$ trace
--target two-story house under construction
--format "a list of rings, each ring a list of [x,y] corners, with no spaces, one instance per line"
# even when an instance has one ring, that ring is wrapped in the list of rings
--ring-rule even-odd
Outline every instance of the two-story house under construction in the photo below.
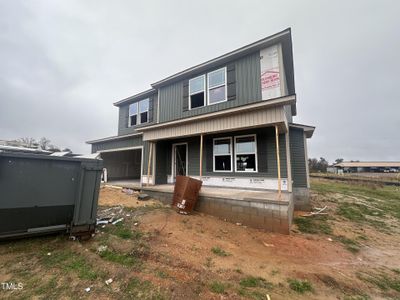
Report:
[[[203,183],[197,210],[212,214],[231,221],[279,232],[288,233],[292,221],[293,209],[308,207],[309,180],[307,158],[307,139],[314,133],[314,127],[293,123],[293,118],[296,114],[296,107],[291,30],[287,29],[276,34],[175,74],[152,84],[150,89],[114,103],[119,109],[118,135],[88,142],[92,147],[92,152],[100,152],[107,170],[108,180],[136,184],[142,189],[165,202],[170,201],[176,175],[185,175],[200,179]]]

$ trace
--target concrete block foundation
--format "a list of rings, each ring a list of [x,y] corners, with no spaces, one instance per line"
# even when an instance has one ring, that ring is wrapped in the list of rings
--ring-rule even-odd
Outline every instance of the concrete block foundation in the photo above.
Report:
[[[294,205],[292,195],[287,193],[283,200],[253,199],[234,199],[217,197],[209,195],[201,195],[201,192],[195,208],[196,211],[212,215],[233,223],[241,223],[247,226],[272,232],[276,232],[284,234],[289,234],[293,218]],[[173,192],[169,191],[159,191],[148,188],[143,188],[145,193],[165,204],[171,204],[172,200]]]

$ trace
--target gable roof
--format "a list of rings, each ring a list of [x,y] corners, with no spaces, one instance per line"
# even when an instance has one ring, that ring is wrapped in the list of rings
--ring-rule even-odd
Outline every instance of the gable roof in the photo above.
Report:
[[[289,94],[295,94],[295,90],[293,66],[292,39],[291,38],[291,28],[287,28],[287,29],[267,37],[212,59],[179,72],[151,84],[151,89],[145,91],[118,101],[114,103],[115,106],[119,106],[128,102],[149,96],[157,92],[157,88],[198,74],[240,58],[254,52],[278,43],[282,44],[283,55],[285,58],[285,64],[284,64],[287,83],[289,91]],[[294,106],[293,114],[296,115],[296,107]]]

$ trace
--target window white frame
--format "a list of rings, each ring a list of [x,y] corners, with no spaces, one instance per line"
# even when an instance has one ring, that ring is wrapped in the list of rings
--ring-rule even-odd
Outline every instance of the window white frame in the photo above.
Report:
[[[257,138],[256,134],[252,134],[248,135],[234,136],[234,143],[235,159],[234,163],[235,167],[235,172],[244,173],[257,173],[258,171],[258,162],[257,143]],[[240,155],[245,155],[248,154],[246,155],[253,154],[255,155],[255,170],[251,171],[245,171],[247,170],[239,171],[237,169],[237,156]],[[254,137],[254,139],[255,147],[254,152],[242,152],[238,153],[237,150],[236,143],[237,145],[237,139],[239,138],[243,138],[246,137]]]
[[[128,109],[128,127],[136,126],[137,125],[149,123],[149,116],[150,100],[151,99],[148,98],[129,104]],[[147,110],[146,110],[142,112],[140,110],[140,102],[145,101],[143,100],[148,100],[149,104]],[[141,113],[145,113],[143,112],[147,112],[147,122],[145,122],[141,123]],[[130,114],[130,107],[133,105],[135,105],[137,110],[136,114]],[[131,116],[133,116],[136,115],[136,124],[131,124]]]
[[[213,141],[213,150],[212,148],[213,154],[213,172],[233,172],[233,160],[232,162],[233,156],[233,148],[232,137],[221,137],[219,138],[214,138]],[[230,155],[231,166],[230,170],[216,170],[215,167],[215,157],[218,156],[228,156],[226,155]],[[215,144],[215,140],[216,142],[218,140],[229,140],[230,146],[229,144],[230,149],[230,153],[228,154],[215,154],[214,148]]]
[[[149,116],[150,102],[150,98],[145,98],[147,99],[143,99],[137,102],[138,104],[138,109],[139,123],[137,124],[144,124],[149,123]],[[146,101],[148,101],[148,105],[147,110],[141,111],[140,108],[140,103]],[[147,121],[142,123],[141,120],[141,114],[143,113],[147,113]]]
[[[135,126],[139,124],[138,121],[139,117],[138,114],[139,116],[138,110],[138,106],[137,102],[135,103],[129,104],[128,109],[128,127],[130,127]],[[131,114],[130,112],[130,108],[132,105],[136,105],[137,110],[136,114]],[[131,124],[131,117],[133,116],[136,115],[136,124]]]
[[[183,145],[187,146],[186,147],[186,176],[190,176],[188,174],[188,143],[186,142],[182,142],[184,143],[176,143],[172,144],[172,152],[171,169],[171,173],[174,183],[176,180],[176,168],[175,164],[176,154],[176,146]]]
[[[205,107],[207,105],[206,80],[206,74],[204,74],[190,79],[189,82],[188,98],[189,104],[188,103],[189,110],[192,110],[191,105],[191,96],[194,95],[201,93],[204,93],[204,102],[203,106],[201,106],[193,108],[194,109]],[[203,89],[204,90],[193,93],[189,92],[191,91],[191,81],[195,80],[202,77],[203,79]]]
[[[222,67],[224,68],[221,68],[208,73],[207,74],[207,105],[212,105],[227,101],[227,67]],[[209,98],[210,90],[221,87],[224,86],[225,86],[225,99],[221,100],[217,102],[211,103],[209,102],[210,96]],[[225,80],[223,84],[218,85],[211,87],[210,86],[209,82],[210,74],[212,74],[220,71],[223,69],[224,69],[225,76]]]

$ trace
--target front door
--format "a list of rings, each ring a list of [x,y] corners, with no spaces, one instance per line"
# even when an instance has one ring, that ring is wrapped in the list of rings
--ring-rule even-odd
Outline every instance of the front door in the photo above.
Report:
[[[177,144],[173,145],[173,177],[175,181],[176,176],[179,175],[186,176],[187,174],[187,144]]]

